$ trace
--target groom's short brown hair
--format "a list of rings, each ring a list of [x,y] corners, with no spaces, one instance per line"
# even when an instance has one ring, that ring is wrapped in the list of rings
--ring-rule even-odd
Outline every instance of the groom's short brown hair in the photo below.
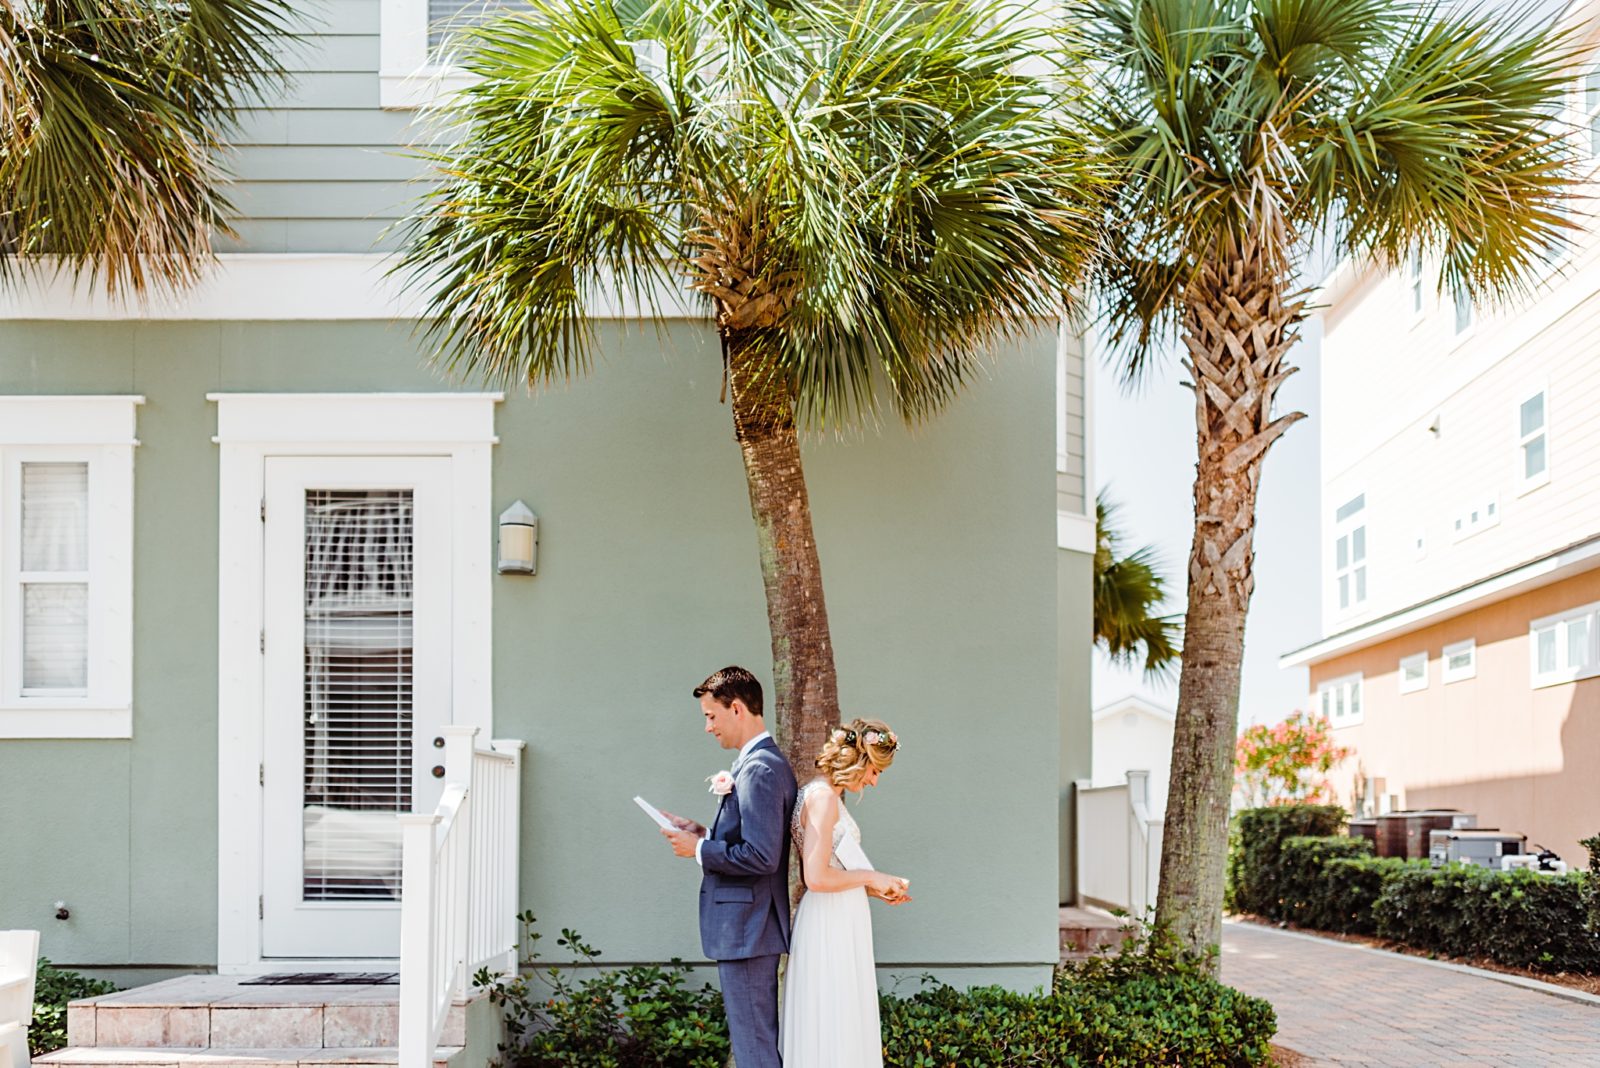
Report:
[[[760,683],[752,673],[742,667],[730,666],[712,674],[693,690],[693,696],[698,698],[708,694],[724,706],[731,706],[734,700],[741,700],[752,716],[763,717],[763,691]]]

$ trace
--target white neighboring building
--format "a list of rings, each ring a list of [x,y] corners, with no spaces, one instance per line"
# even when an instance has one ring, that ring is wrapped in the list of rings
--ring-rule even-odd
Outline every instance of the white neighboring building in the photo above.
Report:
[[[1167,796],[1175,717],[1175,711],[1136,695],[1130,695],[1100,706],[1093,712],[1092,783],[1094,787],[1123,785],[1129,770],[1144,770],[1150,772],[1149,791],[1151,812],[1164,812]]]

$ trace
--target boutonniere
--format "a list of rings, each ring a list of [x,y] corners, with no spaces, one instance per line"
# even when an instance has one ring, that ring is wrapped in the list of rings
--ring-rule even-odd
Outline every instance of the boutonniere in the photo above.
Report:
[[[706,781],[710,784],[708,791],[720,797],[725,797],[733,792],[735,780],[730,771],[723,770],[707,777]]]

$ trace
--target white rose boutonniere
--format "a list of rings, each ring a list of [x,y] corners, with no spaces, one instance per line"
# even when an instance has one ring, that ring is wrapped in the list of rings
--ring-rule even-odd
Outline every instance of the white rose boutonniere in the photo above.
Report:
[[[733,792],[735,780],[731,772],[724,770],[707,777],[706,781],[710,784],[709,792],[721,797],[725,797]]]

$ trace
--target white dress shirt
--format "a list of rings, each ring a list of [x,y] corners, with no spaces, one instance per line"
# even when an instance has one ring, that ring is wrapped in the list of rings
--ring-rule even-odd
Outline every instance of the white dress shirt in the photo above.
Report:
[[[730,774],[736,776],[740,766],[748,755],[760,742],[771,737],[770,732],[763,731],[742,745],[730,769]],[[697,864],[702,864],[701,857],[701,849],[705,839],[703,837],[697,840],[695,851],[695,857]],[[711,832],[708,826],[706,834]]]

